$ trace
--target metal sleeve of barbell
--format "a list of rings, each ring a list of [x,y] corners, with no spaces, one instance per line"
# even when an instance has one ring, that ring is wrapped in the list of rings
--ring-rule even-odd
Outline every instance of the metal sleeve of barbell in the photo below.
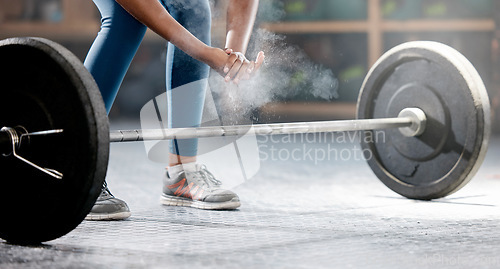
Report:
[[[0,157],[2,153],[3,154],[7,154],[12,152],[12,144],[11,139],[9,133],[8,133],[4,131],[0,131]]]
[[[372,130],[396,128],[408,127],[412,125],[414,119],[407,117],[399,118],[368,119],[354,120],[328,121],[289,123],[262,124],[250,125],[220,126],[213,126],[193,128],[152,129],[138,130],[119,130],[110,132],[110,142],[127,142],[157,140],[182,139],[202,138],[228,136],[259,135],[298,134],[310,133],[333,132]]]

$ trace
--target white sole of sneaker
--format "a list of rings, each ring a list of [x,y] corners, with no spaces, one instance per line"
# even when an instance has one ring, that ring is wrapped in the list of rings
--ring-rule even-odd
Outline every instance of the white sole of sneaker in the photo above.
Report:
[[[131,212],[119,212],[121,213],[107,214],[88,214],[85,218],[85,220],[94,221],[110,221],[123,220],[128,218],[131,216]]]
[[[207,210],[232,210],[238,208],[241,204],[238,198],[234,198],[233,200],[224,202],[217,203],[213,203],[194,200],[182,197],[162,195],[160,200],[163,205],[170,206],[183,206],[190,207]]]

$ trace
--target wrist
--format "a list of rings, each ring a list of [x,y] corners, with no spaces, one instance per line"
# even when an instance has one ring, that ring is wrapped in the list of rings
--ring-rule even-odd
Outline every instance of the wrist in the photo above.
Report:
[[[209,46],[205,46],[207,47],[201,50],[200,51],[200,59],[197,59],[208,65],[213,69],[217,70],[218,72],[224,65],[226,60],[227,54],[221,49]]]
[[[232,52],[240,52],[246,54],[246,51],[247,47],[245,44],[245,42],[236,41],[234,37],[233,38],[231,34],[228,34],[226,38],[226,40],[225,47],[230,49],[234,51]]]
[[[212,64],[211,55],[212,57],[213,51],[213,47],[206,45],[205,45],[199,50],[198,51],[199,53],[194,58],[207,64],[211,66]]]

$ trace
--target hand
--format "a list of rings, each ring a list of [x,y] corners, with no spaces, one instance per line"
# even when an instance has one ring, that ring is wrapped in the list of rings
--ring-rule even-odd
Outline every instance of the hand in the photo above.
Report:
[[[213,69],[226,79],[227,83],[232,80],[237,83],[242,79],[250,79],[253,74],[260,68],[264,61],[265,57],[264,52],[260,51],[255,61],[248,61],[242,53],[236,53],[229,49],[224,50],[212,47],[207,47],[207,49],[202,57],[198,59],[208,64]]]
[[[250,61],[240,52],[235,52],[231,49],[226,49],[225,51],[229,57],[226,62],[224,66],[223,73],[225,76],[225,81],[227,82],[232,81],[237,84],[242,80],[246,80],[250,79],[252,75],[256,73],[260,68],[264,61],[265,57],[264,52],[259,52],[255,61]]]

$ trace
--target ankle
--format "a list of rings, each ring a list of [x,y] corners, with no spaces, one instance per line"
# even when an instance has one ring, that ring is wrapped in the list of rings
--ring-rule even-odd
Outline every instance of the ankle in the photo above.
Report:
[[[195,172],[197,171],[199,166],[198,166],[196,162],[189,162],[191,163],[186,163],[180,164],[173,166],[171,166],[167,168],[169,175],[174,176],[179,174],[183,172],[190,173]]]
[[[171,167],[182,164],[192,163],[196,162],[197,156],[182,156],[170,153],[169,158],[169,167]]]

